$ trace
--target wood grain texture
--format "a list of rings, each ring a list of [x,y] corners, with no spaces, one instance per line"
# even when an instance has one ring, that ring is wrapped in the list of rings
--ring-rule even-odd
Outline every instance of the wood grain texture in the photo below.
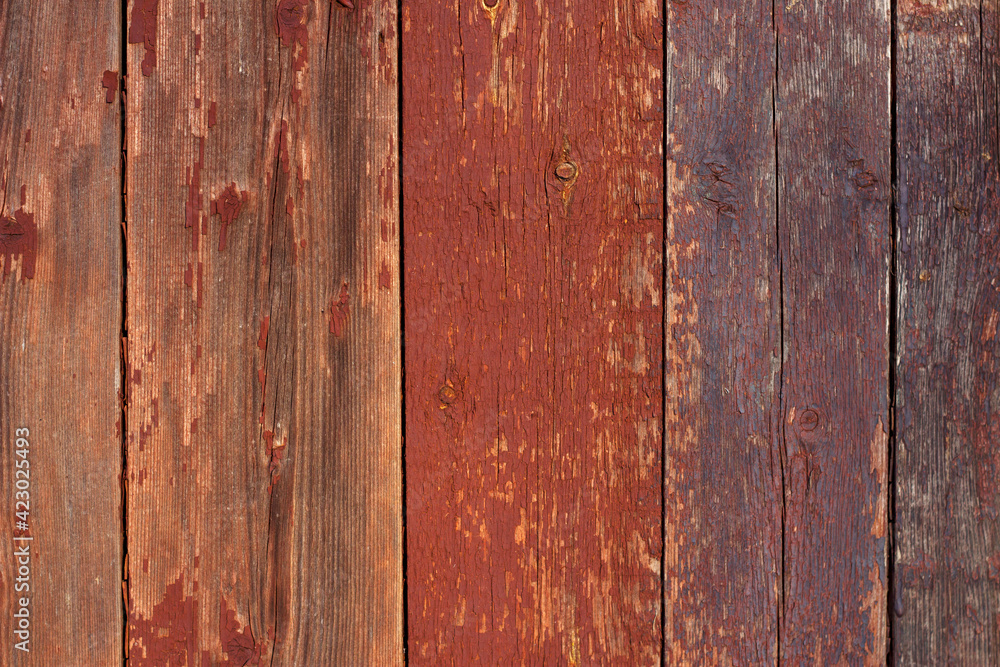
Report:
[[[665,374],[664,557],[665,665],[775,664],[778,650],[778,597],[781,573],[781,482],[779,388],[781,357],[780,281],[776,232],[775,141],[773,117],[775,40],[771,2],[713,1],[668,2],[667,132],[669,137],[667,167],[668,204],[665,303]]]
[[[781,660],[790,664],[884,664],[886,656],[888,437],[888,290],[890,246],[890,10],[888,2],[819,2],[791,0],[777,4],[778,53],[776,106],[779,184],[778,223],[782,281],[784,362],[782,373],[784,536]]]
[[[0,2],[0,264],[0,487],[3,500],[0,525],[4,545],[0,559],[0,665],[120,665],[122,641],[121,445],[116,426],[119,417],[121,294],[121,207],[120,105],[114,94],[109,102],[102,84],[105,70],[119,70],[119,2],[97,2],[84,5],[45,1],[33,3]],[[25,461],[29,484],[28,531],[16,531],[34,540],[15,543],[15,490],[24,477],[15,477],[15,461]],[[14,618],[21,597],[29,597],[30,653],[14,649]],[[16,429],[29,429],[27,459],[14,456]],[[14,549],[29,543],[28,577],[18,570]],[[26,582],[30,590],[14,590]]]
[[[128,458],[129,656],[133,665],[270,664],[279,665],[398,664],[402,662],[402,546],[396,24],[395,4],[389,0],[360,3],[354,12],[328,1],[228,2],[135,1],[129,15],[128,168]]]
[[[997,664],[1000,659],[1000,534],[997,521],[1000,424],[1000,339],[996,336],[1000,308],[1000,229],[998,199],[998,20],[996,3],[946,2],[931,4],[908,1],[899,4],[897,31],[898,221],[897,264],[899,275],[898,320],[896,557],[894,635],[896,665]]]
[[[525,3],[517,0],[491,2],[403,3],[403,89],[408,583],[410,664],[658,664],[660,658],[662,251],[662,19],[658,2]]]

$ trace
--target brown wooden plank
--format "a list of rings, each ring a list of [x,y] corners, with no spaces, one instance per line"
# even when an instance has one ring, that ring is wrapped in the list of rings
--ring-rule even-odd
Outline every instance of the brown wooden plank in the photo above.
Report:
[[[668,201],[665,316],[665,383],[664,562],[665,664],[775,664],[778,645],[778,596],[781,572],[781,484],[779,388],[781,356],[780,281],[776,232],[775,141],[773,117],[775,40],[771,1],[668,2]]]
[[[888,2],[862,3],[840,0],[822,3],[791,0],[777,4],[778,54],[776,107],[779,181],[778,223],[782,281],[784,363],[782,373],[784,536],[781,660],[790,664],[883,664],[886,658],[888,443],[888,320],[890,235],[890,10]]]
[[[272,664],[276,665],[397,664],[402,662],[401,434],[395,4],[390,0],[359,3],[354,11],[331,2],[192,2],[182,6],[135,0],[129,14],[128,249],[128,347],[129,361],[128,460],[129,652],[133,664]]]
[[[987,665],[1000,663],[1000,534],[997,520],[1000,425],[1000,338],[996,337],[1000,308],[1000,234],[997,161],[1000,156],[997,121],[998,20],[996,3],[944,2],[929,4],[911,1],[899,3],[897,30],[898,223],[897,264],[899,275],[896,480],[896,557],[894,603],[894,662],[901,665]]]
[[[101,82],[114,83],[120,60],[119,2],[76,3],[44,2],[28,3],[0,2],[0,198],[0,439],[0,487],[4,501],[0,522],[4,545],[0,559],[0,665],[120,665],[122,645],[121,439],[117,428],[121,413],[117,393],[120,380],[121,276],[121,209],[120,104],[113,91],[109,97]],[[26,496],[28,516],[17,517],[15,502]],[[28,636],[14,636],[26,619]],[[26,433],[26,447],[17,447],[17,436]],[[14,617],[26,609],[27,619]],[[29,529],[17,528],[23,519]]]
[[[659,2],[524,3],[501,0],[483,3],[404,3],[402,18],[406,347],[407,508],[409,648],[410,664],[598,664],[659,664],[660,655],[661,466],[662,22]]]

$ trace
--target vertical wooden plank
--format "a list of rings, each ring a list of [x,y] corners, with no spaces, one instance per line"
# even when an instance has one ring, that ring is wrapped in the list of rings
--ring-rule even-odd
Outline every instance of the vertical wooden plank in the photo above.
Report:
[[[997,522],[1000,425],[1000,338],[996,337],[1000,307],[1000,228],[997,196],[998,180],[997,85],[998,55],[996,3],[953,1],[930,4],[908,0],[899,4],[897,23],[897,159],[899,188],[897,258],[899,276],[898,309],[896,558],[894,608],[894,659],[900,665],[997,664],[1000,659],[1000,539]]]
[[[659,2],[524,3],[519,0],[403,4],[405,283],[409,658],[412,664],[532,663],[561,664],[658,664],[660,657],[661,464],[662,22]]]
[[[665,374],[664,559],[665,664],[774,664],[777,659],[779,590],[781,571],[781,481],[779,393],[781,354],[780,283],[776,232],[775,141],[773,117],[775,44],[771,2],[668,2],[668,200],[665,315]]]
[[[128,457],[129,651],[133,664],[401,664],[402,658],[401,428],[395,3],[389,0],[359,3],[353,11],[338,3],[289,0],[262,3],[134,0],[129,15],[128,256],[128,344],[129,364]]]
[[[120,105],[116,94],[101,87],[106,80],[116,91],[120,52],[119,3],[0,3],[0,265],[0,485],[3,501],[0,523],[4,544],[0,561],[0,665],[119,665],[122,645],[121,561],[121,465],[120,414],[121,240]]]
[[[888,293],[890,237],[890,10],[888,2],[791,0],[776,4],[778,28],[777,101],[779,197],[779,237],[782,279],[784,364],[782,374],[784,525],[784,580],[782,606],[781,659],[792,664],[883,664],[886,658],[886,574],[888,407]]]

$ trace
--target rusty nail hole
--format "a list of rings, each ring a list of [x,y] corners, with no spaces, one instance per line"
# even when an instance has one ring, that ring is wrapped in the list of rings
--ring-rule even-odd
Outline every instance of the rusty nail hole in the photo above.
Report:
[[[563,162],[556,167],[555,174],[560,180],[565,181],[571,180],[576,174],[576,166],[571,162]]]
[[[819,421],[819,415],[815,410],[809,409],[805,409],[801,415],[799,421],[801,429],[805,431],[811,431],[815,429]]]
[[[444,385],[439,391],[439,398],[442,403],[449,405],[453,403],[457,397],[457,394],[454,388],[448,385]]]

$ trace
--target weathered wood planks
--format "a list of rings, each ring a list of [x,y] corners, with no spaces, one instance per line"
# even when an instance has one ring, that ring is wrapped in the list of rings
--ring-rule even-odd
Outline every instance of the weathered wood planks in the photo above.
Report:
[[[784,582],[781,602],[780,661],[792,664],[883,664],[886,658],[888,447],[888,321],[891,193],[890,10],[888,2],[858,3],[839,1],[819,3],[793,0],[776,5],[778,45],[777,92],[778,241],[781,259],[784,362],[781,374],[784,510]]]
[[[362,3],[353,11],[333,2],[194,2],[178,5],[136,0],[129,9],[128,172],[128,472],[129,654],[132,664],[398,664],[402,662],[402,548],[398,190],[395,4],[389,0]]]
[[[667,208],[665,320],[664,614],[664,664],[767,664],[776,662],[778,646],[778,599],[781,577],[781,482],[779,390],[781,354],[780,280],[776,231],[775,140],[773,117],[775,40],[771,2],[668,2],[667,53]]]
[[[945,2],[934,4],[909,1],[899,3],[897,28],[898,228],[896,255],[899,276],[896,483],[896,558],[893,624],[895,665],[996,664],[1000,658],[1000,538],[997,521],[1000,414],[1000,343],[996,333],[1000,310],[1000,229],[998,199],[998,21],[996,3]]]
[[[82,5],[51,2],[0,4],[0,234],[0,464],[2,553],[0,560],[0,665],[118,665],[122,654],[120,441],[118,387],[120,375],[121,233],[120,103],[113,91],[108,99],[102,80],[114,84],[119,66],[119,3],[99,2]]]
[[[452,4],[402,3],[407,516],[410,664],[534,663],[571,664],[656,664],[660,663],[662,250],[662,21],[659,2],[538,4],[501,0]]]

